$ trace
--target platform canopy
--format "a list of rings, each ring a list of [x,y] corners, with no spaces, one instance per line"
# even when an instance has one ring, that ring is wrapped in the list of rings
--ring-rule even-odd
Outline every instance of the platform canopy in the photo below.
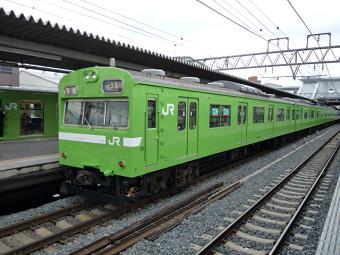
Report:
[[[133,70],[141,70],[147,68],[154,68],[166,70],[166,75],[172,77],[195,76],[200,78],[202,82],[209,82],[219,80],[227,80],[255,87],[262,90],[264,92],[274,94],[278,96],[305,99],[305,98],[272,88],[227,74],[215,71],[199,64],[192,63],[181,60],[112,40],[56,24],[52,24],[49,22],[44,22],[40,19],[36,20],[32,16],[27,17],[22,14],[15,14],[13,11],[7,12],[0,7],[0,64],[8,64],[12,63],[31,64],[73,70],[88,66],[99,65],[109,66],[110,58],[115,58],[117,67]]]

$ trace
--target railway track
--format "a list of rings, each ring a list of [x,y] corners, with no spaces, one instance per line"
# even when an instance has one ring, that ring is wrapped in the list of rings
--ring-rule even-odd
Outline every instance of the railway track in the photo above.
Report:
[[[45,248],[54,243],[60,242],[65,243],[65,240],[83,231],[112,219],[117,218],[132,210],[153,202],[170,194],[175,194],[181,191],[171,190],[156,196],[149,197],[135,203],[129,205],[122,208],[118,208],[102,204],[88,204],[76,205],[28,220],[11,225],[0,229],[0,254],[27,254],[31,252]],[[168,208],[165,217],[169,221],[161,224],[168,227],[162,227],[157,231],[151,228],[147,237],[150,240],[156,239],[162,233],[170,229],[184,218],[200,210],[220,196],[209,194],[211,195],[203,194],[199,195],[206,198],[207,202],[202,202],[201,199],[192,197],[184,203],[197,209],[188,210],[178,207],[176,213],[172,212],[173,218],[170,214],[171,208]],[[239,160],[227,166],[217,168],[213,171],[200,177],[193,182],[196,183],[204,179],[214,175],[225,169],[229,169],[257,157],[266,152],[261,152],[244,159]],[[116,232],[113,237],[115,237],[102,242],[112,247],[111,241],[118,237]],[[139,222],[139,226],[147,223],[145,222]],[[130,229],[137,228],[134,224]],[[178,217],[175,221],[170,219]],[[243,182],[238,183],[234,183],[236,186]],[[191,204],[194,199],[196,204]],[[152,221],[156,221],[154,215]],[[99,248],[104,250],[106,246]],[[131,246],[134,242],[130,240]],[[225,195],[230,192],[226,191]],[[87,253],[78,253],[81,254],[89,254]],[[200,200],[203,204],[199,204]],[[244,180],[248,179],[245,176]],[[136,240],[141,237],[136,237]]]
[[[302,215],[303,209],[315,191],[320,181],[326,173],[327,169],[339,148],[340,133],[338,132],[322,146],[295,168],[286,175],[276,184],[268,190],[264,190],[264,194],[256,201],[249,201],[254,204],[247,206],[245,213],[240,213],[235,219],[229,218],[230,224],[222,230],[214,237],[202,248],[198,251],[196,255],[211,254],[218,252],[222,254],[251,254],[255,255],[276,254],[282,249],[288,236],[294,227],[296,222]],[[300,249],[292,245],[291,249]]]
[[[147,218],[137,222],[117,232],[98,240],[79,250],[71,254],[74,255],[82,255],[95,253],[100,255],[113,254],[117,254],[135,244],[143,239],[151,240],[151,241],[156,239],[163,233],[178,225],[182,220],[198,212],[208,205],[222,198],[239,187],[241,183],[237,182],[227,187],[223,187],[223,183],[218,184],[185,200],[175,205],[165,209]]]
[[[142,200],[127,206],[117,208],[106,205],[88,205],[82,204],[69,207],[44,215],[0,229],[0,254],[27,254],[44,248],[54,243],[62,241],[80,232],[105,222],[111,219],[116,218],[133,209],[141,206],[146,203],[154,202],[155,197]],[[197,212],[210,203],[225,196],[239,186],[240,184],[225,188],[222,188],[223,183],[219,183],[193,196],[188,199],[166,209],[156,215],[146,219],[116,233],[115,236],[128,241],[131,245],[139,240],[140,236],[135,236],[137,230],[145,236],[145,229],[149,238],[154,238],[158,235],[167,230],[189,215]],[[154,223],[162,224],[162,227]],[[148,222],[149,226],[145,226]],[[120,245],[118,249],[122,249]]]

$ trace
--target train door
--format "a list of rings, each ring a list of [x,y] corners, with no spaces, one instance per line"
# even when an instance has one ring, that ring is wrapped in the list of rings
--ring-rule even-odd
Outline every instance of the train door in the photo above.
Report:
[[[291,128],[291,109],[289,106],[287,109],[287,116],[286,114],[287,118],[286,116],[288,128],[288,132],[290,132]]]
[[[269,105],[268,110],[268,124],[270,132],[270,136],[274,135],[273,134],[274,124],[274,105]]]
[[[4,137],[3,136],[4,126],[4,106],[2,105],[2,101],[0,98],[0,138]]]
[[[197,154],[198,150],[198,127],[197,123],[198,119],[197,120],[198,112],[198,100],[193,98],[188,98],[188,123],[189,123],[187,131],[188,133],[188,156],[195,155]]]
[[[187,156],[188,154],[188,144],[187,115],[187,107],[188,99],[186,98],[181,97],[178,102],[177,105],[177,132],[175,140],[176,138],[176,147],[172,149],[176,150],[176,158],[179,159]]]
[[[240,127],[240,142],[242,143],[246,143],[247,139],[247,128],[248,110],[247,103],[241,103],[241,101],[238,105],[238,116],[237,123]]]
[[[158,163],[159,155],[159,134],[158,107],[159,109],[158,95],[152,94],[147,94],[147,110],[146,114],[145,145],[145,161],[147,166],[152,165],[154,165]]]

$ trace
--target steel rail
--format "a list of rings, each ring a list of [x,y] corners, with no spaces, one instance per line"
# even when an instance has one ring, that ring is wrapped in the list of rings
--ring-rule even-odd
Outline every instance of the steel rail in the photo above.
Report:
[[[210,254],[215,248],[219,246],[222,241],[226,239],[226,237],[233,233],[237,228],[241,225],[271,197],[274,195],[277,190],[278,190],[291,179],[291,177],[295,175],[299,170],[302,167],[306,164],[320,151],[338,134],[340,133],[340,131],[338,131],[325,142],[322,146],[317,149],[309,156],[305,159],[297,166],[283,179],[276,185],[264,194],[254,205],[250,207],[235,220],[227,227],[216,236],[207,244],[200,250],[195,254],[197,255]]]
[[[326,163],[311,187],[296,211],[283,231],[279,238],[278,238],[270,252],[269,251],[268,255],[272,255],[277,253],[282,247],[286,238],[293,226],[293,225],[301,214],[302,210],[306,204],[307,200],[308,200],[315,189],[320,180],[325,173],[326,170],[330,165],[339,149],[340,145],[340,143],[338,143],[331,156]]]
[[[0,238],[7,236],[31,227],[34,226],[53,220],[64,216],[67,215],[76,210],[81,210],[95,205],[77,204],[69,207],[63,208],[59,210],[42,215],[33,218],[20,222],[6,226],[7,227],[0,228]]]
[[[117,254],[133,245],[143,239],[153,240],[163,233],[176,226],[184,219],[191,215],[196,213],[212,202],[222,198],[239,187],[241,183],[237,182],[229,186],[224,188],[220,186],[208,192],[204,191],[197,194],[193,197],[191,197],[175,205],[165,209],[158,213],[135,223],[125,228],[106,237],[100,239],[70,254],[73,255],[82,255],[95,253],[99,255],[113,254]]]
[[[134,203],[128,205],[117,209],[116,210],[99,215],[91,219],[74,225],[68,228],[64,229],[44,238],[37,240],[25,245],[11,250],[3,255],[16,254],[27,254],[40,249],[54,243],[85,230],[86,230],[94,226],[120,216],[125,213],[129,212],[130,210],[138,208],[148,203],[153,202],[160,198],[162,196],[164,196],[164,193],[160,193],[153,196],[147,197]],[[223,183],[219,183],[212,186],[203,192],[211,192],[211,189],[216,189],[220,187]],[[188,203],[188,201],[182,201],[182,203]],[[169,194],[169,190],[166,194]]]

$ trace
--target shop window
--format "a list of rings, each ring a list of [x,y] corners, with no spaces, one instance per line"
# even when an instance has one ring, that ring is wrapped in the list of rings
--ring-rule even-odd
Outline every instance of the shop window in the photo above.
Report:
[[[264,123],[265,108],[263,107],[253,107],[253,123]]]
[[[219,127],[220,125],[220,120],[219,105],[210,105],[210,123],[209,125],[212,129],[212,127]]]
[[[230,126],[231,122],[231,106],[227,105],[222,105],[221,108],[221,126]]]
[[[179,102],[178,105],[178,130],[180,131],[185,129],[186,127],[186,103],[184,102]]]

